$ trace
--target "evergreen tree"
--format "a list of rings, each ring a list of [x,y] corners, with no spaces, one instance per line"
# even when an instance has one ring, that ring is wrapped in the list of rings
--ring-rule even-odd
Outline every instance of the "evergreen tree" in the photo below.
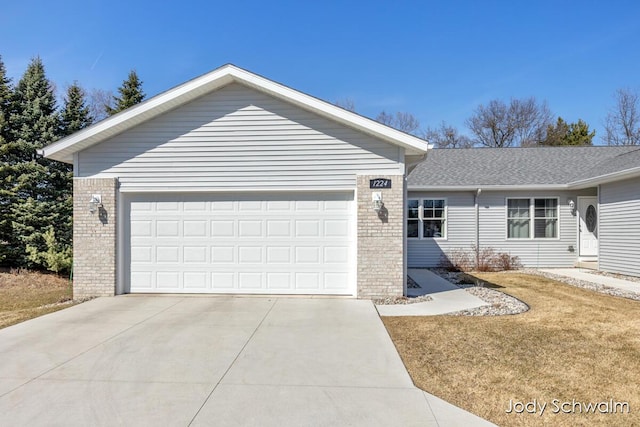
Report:
[[[555,125],[548,125],[546,137],[539,145],[549,146],[568,145],[582,146],[587,145],[592,145],[592,140],[595,135],[595,131],[590,131],[588,126],[583,120],[579,119],[578,122],[568,124],[559,116]]]
[[[46,159],[38,158],[37,150],[57,139],[60,131],[60,121],[52,86],[46,77],[44,66],[40,58],[36,57],[31,62],[15,88],[9,123],[9,141],[4,144],[3,157],[3,175],[6,179],[4,189],[10,200],[9,220],[11,221],[12,233],[7,242],[7,260],[11,265],[33,267],[39,265],[29,257],[27,247],[42,253],[48,251],[45,234],[50,228],[54,229],[59,239],[67,246],[71,246],[71,230],[69,226],[72,212],[70,200],[72,192],[71,169],[69,165]]]
[[[109,116],[111,116],[143,101],[146,96],[142,89],[142,82],[139,78],[135,70],[129,72],[128,78],[124,81],[122,85],[118,90],[120,96],[114,96],[113,100],[116,106],[114,107],[105,104],[105,108]]]
[[[10,80],[7,76],[4,64],[0,56],[0,264],[9,256],[9,241],[11,240],[12,230],[10,216],[10,211],[11,203],[13,199],[11,190],[11,175],[7,163],[9,151],[9,146],[7,145],[9,134],[9,121],[10,109],[13,96],[13,91]]]
[[[61,127],[60,132],[61,136],[68,136],[92,124],[93,120],[86,99],[86,95],[83,89],[76,82],[68,88],[63,109],[61,113]]]

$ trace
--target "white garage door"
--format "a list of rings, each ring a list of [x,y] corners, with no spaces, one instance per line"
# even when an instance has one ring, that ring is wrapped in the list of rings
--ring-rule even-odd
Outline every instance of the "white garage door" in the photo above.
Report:
[[[131,292],[198,293],[321,294],[355,295],[354,252],[353,193],[274,194],[215,196],[191,195],[148,195],[128,196],[126,204],[130,219],[127,233],[129,237],[129,288]]]

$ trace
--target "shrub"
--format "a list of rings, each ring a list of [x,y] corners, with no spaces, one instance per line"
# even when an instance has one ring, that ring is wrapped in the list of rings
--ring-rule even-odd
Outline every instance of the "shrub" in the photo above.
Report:
[[[28,260],[36,264],[44,267],[51,271],[58,273],[70,271],[72,264],[72,247],[60,244],[56,238],[54,229],[51,225],[42,235],[46,246],[46,251],[42,252],[38,250],[37,246],[33,245],[26,245],[27,255]]]
[[[473,244],[470,250],[459,248],[454,249],[441,256],[438,266],[446,269],[450,271],[469,271],[473,270],[486,272],[489,271],[501,271],[517,269],[523,267],[518,256],[513,256],[505,252],[497,252],[493,247],[486,247],[478,249]]]
[[[456,248],[446,254],[442,254],[438,266],[449,271],[470,271],[474,269],[475,263],[473,254],[462,248]]]

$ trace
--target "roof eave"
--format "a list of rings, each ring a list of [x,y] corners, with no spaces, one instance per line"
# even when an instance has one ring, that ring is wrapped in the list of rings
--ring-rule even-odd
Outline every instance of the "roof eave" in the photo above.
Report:
[[[480,189],[483,191],[513,191],[558,190],[564,190],[568,189],[568,184],[544,184],[542,185],[471,185],[449,186],[412,185],[408,185],[408,191],[476,191]]]
[[[586,179],[573,182],[569,184],[570,188],[575,189],[580,189],[622,180],[635,177],[640,176],[640,167],[636,167],[628,169]]]

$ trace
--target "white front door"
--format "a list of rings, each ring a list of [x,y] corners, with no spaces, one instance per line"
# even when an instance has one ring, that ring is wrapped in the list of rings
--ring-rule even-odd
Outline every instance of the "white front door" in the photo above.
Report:
[[[598,252],[598,231],[597,226],[598,220],[597,201],[597,197],[578,197],[579,231],[579,257],[596,257]]]

